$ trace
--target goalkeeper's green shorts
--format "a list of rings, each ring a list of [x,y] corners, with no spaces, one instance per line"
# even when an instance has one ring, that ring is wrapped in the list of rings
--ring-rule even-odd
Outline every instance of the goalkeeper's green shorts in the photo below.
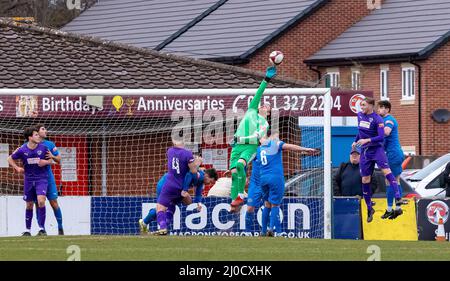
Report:
[[[247,165],[255,158],[258,146],[259,145],[253,144],[236,144],[232,149],[230,159],[230,167],[229,165],[230,170],[236,167],[238,160],[241,159],[245,160]]]

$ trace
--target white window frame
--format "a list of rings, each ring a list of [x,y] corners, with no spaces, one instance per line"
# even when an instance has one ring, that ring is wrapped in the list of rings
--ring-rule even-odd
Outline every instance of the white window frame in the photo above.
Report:
[[[416,89],[415,84],[415,79],[416,75],[415,74],[416,70],[415,67],[403,67],[402,70],[402,100],[415,100],[415,93]]]
[[[389,100],[389,70],[387,69],[381,69],[380,72],[380,99],[383,100]]]
[[[360,90],[361,88],[361,74],[359,70],[353,70],[352,73],[352,89],[355,90]]]
[[[330,83],[330,87],[333,87],[338,88],[340,85],[340,73],[337,71],[333,71],[331,72],[327,72],[327,75],[329,75]]]

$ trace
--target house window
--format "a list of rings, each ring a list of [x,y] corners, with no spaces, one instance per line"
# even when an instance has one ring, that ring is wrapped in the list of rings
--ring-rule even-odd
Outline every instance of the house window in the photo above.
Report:
[[[415,98],[415,68],[413,67],[406,67],[402,68],[402,99],[405,100],[414,100]]]
[[[340,77],[339,72],[328,72],[326,78],[326,87],[339,87]]]
[[[357,71],[352,71],[352,89],[355,90],[360,90],[361,86],[360,85],[360,71],[355,70]]]
[[[388,78],[389,70],[384,69],[380,71],[380,96],[381,100],[389,100],[389,96],[388,92],[389,86]]]

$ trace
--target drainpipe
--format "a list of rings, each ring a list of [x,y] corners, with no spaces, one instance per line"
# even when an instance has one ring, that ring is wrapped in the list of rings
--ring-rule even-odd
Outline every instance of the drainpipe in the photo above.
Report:
[[[317,69],[312,68],[311,64],[309,67],[309,69],[317,73],[318,75],[318,82],[319,84],[322,78],[321,75],[321,72]]]
[[[421,80],[422,72],[421,65],[417,64],[410,59],[410,63],[417,67],[418,69],[418,139],[419,143],[418,154],[422,156],[422,123],[421,119],[422,113],[422,105],[421,100],[422,84]]]

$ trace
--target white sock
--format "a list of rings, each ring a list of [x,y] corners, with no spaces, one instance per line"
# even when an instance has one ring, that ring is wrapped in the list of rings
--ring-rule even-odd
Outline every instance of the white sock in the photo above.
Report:
[[[401,208],[401,206],[396,206],[395,210],[400,210]]]
[[[388,206],[387,211],[390,212],[392,211],[392,206]]]

